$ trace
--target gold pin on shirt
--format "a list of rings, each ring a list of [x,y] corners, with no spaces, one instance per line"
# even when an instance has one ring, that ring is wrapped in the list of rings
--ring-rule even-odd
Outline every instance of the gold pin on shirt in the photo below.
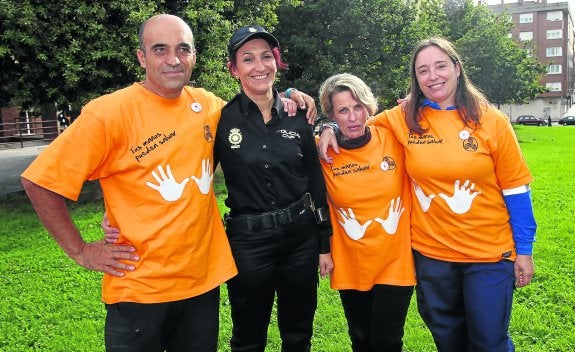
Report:
[[[204,124],[204,137],[207,142],[212,142],[213,140],[213,135],[211,131],[210,126],[206,124],[205,126]]]

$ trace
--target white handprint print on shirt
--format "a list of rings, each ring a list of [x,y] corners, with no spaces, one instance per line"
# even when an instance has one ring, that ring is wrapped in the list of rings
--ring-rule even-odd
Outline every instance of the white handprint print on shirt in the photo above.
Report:
[[[356,220],[352,209],[348,207],[349,216],[342,207],[338,211],[340,215],[344,222],[338,221],[343,227],[346,233],[351,239],[355,240],[359,240],[364,236],[366,229],[372,222],[372,220],[368,220],[367,222],[362,225]]]
[[[392,235],[396,233],[399,221],[400,218],[405,209],[401,205],[401,198],[397,196],[397,199],[392,199],[390,205],[388,219],[384,220],[378,217],[374,219],[381,224],[384,229],[388,234]],[[394,202],[397,201],[397,203]]]
[[[202,175],[200,179],[196,178],[194,175],[190,177],[195,181],[198,186],[201,193],[204,194],[208,194],[213,178],[213,173],[210,167],[210,159],[202,159]]]
[[[413,185],[413,189],[416,196],[423,211],[423,212],[427,212],[429,210],[431,203],[432,200],[435,196],[435,194],[432,194],[428,196],[427,197],[419,185],[413,180],[412,179]]]
[[[454,194],[450,197],[444,194],[440,193],[439,196],[445,200],[452,211],[457,214],[463,214],[469,211],[471,207],[473,200],[477,195],[482,193],[478,191],[471,193],[472,190],[474,190],[475,184],[471,182],[471,186],[468,188],[470,181],[467,179],[460,189],[460,180],[456,180],[454,184]]]
[[[189,178],[185,178],[181,183],[176,182],[172,174],[171,169],[169,164],[166,167],[167,176],[161,164],[158,167],[159,176],[155,171],[152,171],[152,175],[158,183],[158,185],[154,184],[150,182],[146,182],[146,185],[160,192],[161,195],[166,201],[171,202],[178,200],[181,196],[184,188],[186,184],[189,180]]]

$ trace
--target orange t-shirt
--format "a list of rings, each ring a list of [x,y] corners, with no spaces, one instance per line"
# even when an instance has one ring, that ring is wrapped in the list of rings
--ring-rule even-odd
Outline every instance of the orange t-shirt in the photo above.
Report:
[[[220,216],[209,176],[202,179],[202,174],[213,169],[213,139],[224,102],[211,93],[201,89],[185,87],[181,96],[175,99],[165,99],[136,84],[92,101],[83,108],[81,116],[41,153],[23,174],[24,178],[68,198],[76,200],[85,180],[98,179],[104,193],[106,210],[112,225],[120,229],[121,236],[118,244],[130,243],[136,247],[140,260],[136,264],[136,270],[120,278],[105,274],[103,281],[103,301],[109,304],[120,302],[157,303],[184,299],[205,293],[234,276],[237,272]]]
[[[482,116],[481,123],[476,130],[464,126],[455,110],[436,110],[429,107],[423,107],[421,125],[429,130],[421,136],[409,132],[401,106],[397,106],[376,116],[375,123],[390,127],[405,150],[407,171],[412,181],[412,247],[426,256],[446,261],[461,262],[493,262],[503,259],[514,260],[516,255],[508,213],[501,190],[513,188],[530,183],[532,178],[508,118],[494,107],[489,106]]]
[[[353,289],[363,291],[369,290],[376,284],[410,286],[415,284],[414,266],[411,248],[409,217],[410,209],[410,200],[407,176],[405,170],[403,149],[388,129],[371,125],[371,140],[361,148],[347,150],[340,147],[340,154],[334,154],[334,164],[328,164],[322,161],[322,169],[327,189],[333,233],[331,240],[331,251],[334,267],[330,277],[332,289]]]

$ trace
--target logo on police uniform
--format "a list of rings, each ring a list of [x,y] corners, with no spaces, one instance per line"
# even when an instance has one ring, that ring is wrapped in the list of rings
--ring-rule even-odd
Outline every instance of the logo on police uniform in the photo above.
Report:
[[[276,133],[281,135],[283,138],[290,139],[301,139],[301,138],[298,132],[294,131],[290,131],[283,129],[279,129],[281,130],[276,131]]]
[[[239,148],[243,138],[240,129],[236,128],[232,128],[229,133],[228,138],[229,143],[230,142],[232,150],[233,149],[237,149]]]

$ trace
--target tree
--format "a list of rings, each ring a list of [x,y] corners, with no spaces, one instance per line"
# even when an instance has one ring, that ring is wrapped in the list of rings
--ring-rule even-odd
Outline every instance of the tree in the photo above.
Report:
[[[418,37],[423,38],[434,36],[446,36],[450,30],[450,24],[448,21],[445,9],[446,4],[444,0],[429,0],[425,1],[418,2],[417,19],[415,27],[419,33]]]
[[[534,58],[529,56],[527,51],[508,36],[513,24],[508,19],[508,15],[504,14],[498,16],[494,14],[484,5],[475,6],[471,0],[449,0],[446,9],[450,25],[449,35],[456,44],[463,57],[467,73],[475,84],[481,88],[491,102],[498,105],[506,103],[523,103],[534,98],[546,90],[539,82],[546,69]]]
[[[280,6],[278,10],[279,25],[278,38],[282,45],[289,68],[281,82],[286,86],[295,86],[311,94],[316,93],[321,83],[328,77],[336,73],[349,72],[365,80],[379,98],[380,106],[387,107],[394,105],[397,97],[403,97],[407,86],[409,55],[414,42],[418,37],[416,22],[417,12],[416,1],[402,0],[384,0],[364,1],[344,0],[335,2],[327,0],[306,1],[305,5],[289,4]]]
[[[258,24],[272,32],[277,22],[276,9],[279,4],[279,0],[268,0],[264,1],[252,0],[221,1],[205,0],[192,0],[186,3],[185,17],[196,34],[196,47],[198,54],[197,64],[193,76],[195,85],[214,91],[217,95],[225,99],[231,99],[239,90],[239,85],[229,74],[226,65],[228,59],[227,44],[234,30],[245,25]]]
[[[138,31],[140,24],[152,14],[167,13],[178,15],[188,22],[194,32],[198,56],[197,65],[192,77],[195,83],[225,98],[230,98],[239,89],[227,72],[225,65],[227,58],[226,46],[233,29],[241,24],[256,23],[266,26],[273,26],[278,21],[274,12],[280,0],[257,1],[253,0],[234,1],[226,0],[108,0],[104,1],[68,0],[41,1],[35,0],[0,0],[0,18],[2,25],[0,36],[0,74],[3,84],[0,90],[0,106],[17,105],[24,109],[33,107],[54,106],[79,108],[87,101],[97,96],[126,86],[142,78],[143,71],[139,66],[135,53],[138,46]]]
[[[171,13],[185,18],[194,32],[198,59],[192,78],[195,85],[203,87],[229,100],[240,88],[226,70],[228,40],[234,30],[242,25],[257,24],[264,26],[279,39],[285,59],[290,67],[278,83],[278,87],[294,86],[313,95],[327,77],[335,73],[350,72],[364,79],[379,98],[380,106],[386,108],[394,105],[397,98],[405,95],[409,79],[409,62],[413,48],[421,38],[433,35],[444,35],[456,42],[465,58],[468,73],[493,102],[524,101],[543,91],[538,82],[542,68],[520,47],[508,38],[509,25],[504,16],[497,18],[484,6],[475,6],[471,0],[343,0],[335,2],[328,0],[294,0],[221,0],[109,0],[105,1],[71,0],[0,0],[0,20],[2,24],[0,35],[0,106],[14,104],[24,108],[54,105],[79,108],[89,99],[125,86],[143,77],[135,55],[138,45],[137,30],[143,20],[156,13]]]
[[[14,102],[24,108],[49,104],[68,105],[80,105],[97,95],[119,88],[132,82],[136,75],[137,62],[134,53],[137,42],[137,34],[135,30],[145,14],[136,11],[143,4],[117,0],[98,3],[87,1],[67,1],[63,0],[38,3],[32,0],[5,2],[11,6],[2,8],[2,17],[7,17],[6,26],[0,37],[1,46],[6,49],[3,58],[10,57],[10,65],[2,67],[2,72],[11,72],[12,78],[6,82],[6,88],[11,94]],[[145,6],[151,13],[155,8],[152,1]]]

